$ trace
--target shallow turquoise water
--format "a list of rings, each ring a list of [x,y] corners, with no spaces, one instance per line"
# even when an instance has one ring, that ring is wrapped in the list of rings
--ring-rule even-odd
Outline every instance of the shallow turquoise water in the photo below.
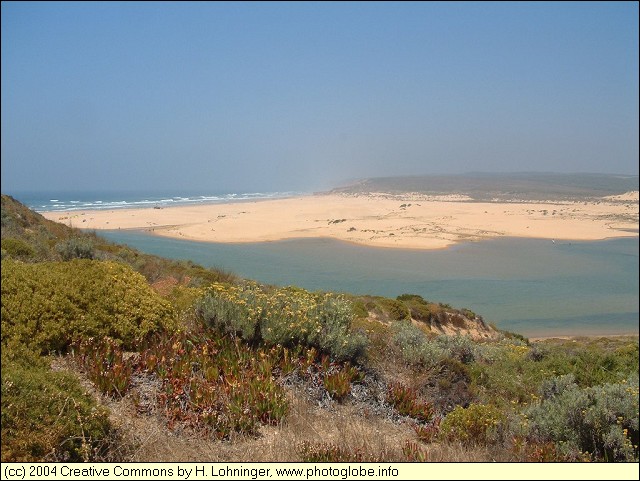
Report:
[[[415,293],[433,301],[448,303],[457,308],[467,307],[502,328],[529,336],[638,333],[639,238],[627,238],[593,242],[567,242],[525,239],[501,239],[457,245],[446,250],[430,251],[364,247],[327,239],[303,239],[264,243],[238,244],[201,243],[164,238],[133,231],[103,231],[99,234],[115,242],[125,243],[142,251],[174,259],[188,259],[201,265],[220,267],[251,279],[279,285],[296,285],[312,290],[327,290],[394,297],[403,293]]]

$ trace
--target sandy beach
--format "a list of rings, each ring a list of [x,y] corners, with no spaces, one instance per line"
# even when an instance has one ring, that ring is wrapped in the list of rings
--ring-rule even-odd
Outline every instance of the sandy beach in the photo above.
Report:
[[[445,248],[455,243],[501,237],[520,237],[556,240],[598,240],[608,238],[638,236],[638,191],[584,202],[475,202],[461,195],[442,196],[373,194],[342,194],[312,195],[292,198],[230,203],[157,208],[47,212],[41,213],[48,219],[84,229],[132,229],[148,231],[158,235],[198,241],[235,243],[271,241],[294,238],[327,237],[360,244],[382,247],[433,249]]]

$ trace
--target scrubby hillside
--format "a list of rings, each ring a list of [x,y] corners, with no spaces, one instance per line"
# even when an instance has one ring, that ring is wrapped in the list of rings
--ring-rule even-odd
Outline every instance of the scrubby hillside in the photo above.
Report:
[[[521,336],[498,331],[469,309],[458,309],[410,294],[392,298],[341,295],[263,285],[189,263],[166,260],[48,221],[8,196],[2,196],[2,461],[79,460],[152,461],[455,461],[638,460],[638,338],[530,342]]]
[[[158,288],[165,291],[179,284],[200,285],[218,281],[232,282],[236,279],[233,274],[215,269],[207,269],[188,261],[180,262],[142,253],[125,245],[118,245],[107,241],[91,232],[85,232],[46,219],[38,213],[32,211],[10,196],[1,195],[2,242],[2,259],[9,258],[29,263],[45,261],[64,261],[78,258],[116,261],[128,265],[141,274],[152,284],[157,284]]]

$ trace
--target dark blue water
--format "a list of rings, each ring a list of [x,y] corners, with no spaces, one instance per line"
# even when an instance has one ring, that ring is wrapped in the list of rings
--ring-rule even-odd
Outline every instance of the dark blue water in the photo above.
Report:
[[[500,328],[530,336],[638,333],[639,238],[626,238],[594,242],[552,242],[548,240],[516,239],[501,239],[457,245],[449,249],[432,251],[365,247],[327,239],[305,239],[263,243],[237,244],[204,243],[165,238],[132,231],[102,231],[98,233],[115,242],[125,243],[142,251],[174,259],[187,259],[205,266],[222,268],[261,282],[282,285],[296,285],[308,289],[394,297],[404,293],[418,294],[429,300],[469,308]]]

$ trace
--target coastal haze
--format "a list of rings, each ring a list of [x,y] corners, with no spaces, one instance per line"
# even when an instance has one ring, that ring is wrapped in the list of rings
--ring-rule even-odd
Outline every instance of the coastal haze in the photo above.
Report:
[[[376,266],[376,258],[357,250],[392,247],[416,257],[440,248],[449,253],[507,241],[533,265],[543,256],[579,245],[624,245],[624,256],[637,266],[638,208],[638,3],[325,3],[58,3],[2,2],[2,190],[57,222],[114,236],[141,235],[140,249],[158,242],[197,241],[244,251],[288,243],[327,266],[349,250],[355,273],[360,262]],[[287,274],[280,258],[267,270],[250,270],[227,249],[198,259],[265,282],[285,284],[309,281]],[[498,312],[511,294],[461,297],[441,295],[501,320],[545,317]],[[383,278],[412,290],[434,298],[407,267],[421,262],[403,261],[389,273],[368,269],[366,276]],[[621,309],[610,296],[596,315],[637,313],[637,297],[625,291]],[[318,274],[327,278],[322,289],[364,289],[343,271]],[[461,268],[455,256],[444,256],[436,270],[444,276]],[[195,252],[185,243],[175,257],[188,258]],[[556,319],[578,318],[588,310],[564,314]],[[585,286],[577,272],[567,284]],[[541,251],[529,248],[527,242],[545,242]],[[473,256],[496,256],[480,247]],[[619,273],[625,280],[638,274],[632,270]],[[449,285],[449,292],[464,292],[462,285]],[[603,291],[600,284],[591,284],[590,292]],[[578,297],[565,299],[568,305],[582,302]],[[493,275],[488,271],[482,278],[487,286]],[[299,269],[314,273],[311,263]],[[608,246],[600,254],[611,260]]]
[[[484,3],[395,2],[309,3],[198,2],[118,3],[2,2],[1,57],[1,189],[8,194],[24,191],[167,191],[185,193],[314,191],[327,190],[350,179],[474,172],[575,172],[638,175],[638,3],[632,2]]]

